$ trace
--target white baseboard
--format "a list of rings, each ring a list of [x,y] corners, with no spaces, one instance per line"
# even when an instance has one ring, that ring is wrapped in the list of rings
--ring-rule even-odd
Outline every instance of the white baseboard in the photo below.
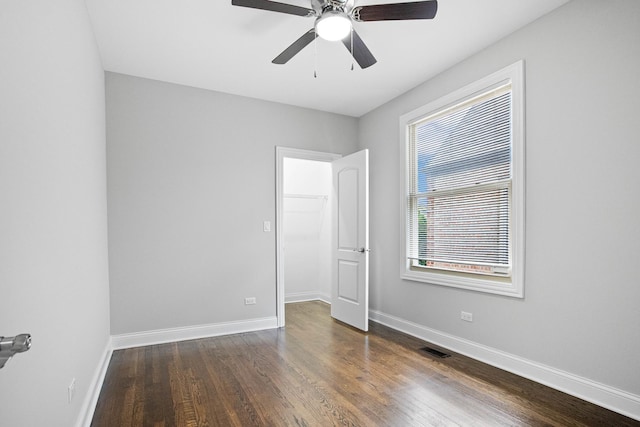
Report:
[[[330,304],[331,299],[329,295],[319,292],[300,292],[298,293],[289,293],[285,294],[285,303],[290,303],[310,301],[319,300]]]
[[[112,349],[111,338],[109,338],[104,349],[100,362],[88,388],[88,391],[83,402],[76,425],[78,427],[90,427],[101,390],[111,357],[113,351]]]
[[[147,331],[135,333],[116,335],[112,335],[112,345],[114,350],[180,341],[203,338],[275,328],[277,328],[277,319],[274,315],[273,317],[261,318],[239,321],[176,328]]]
[[[402,332],[480,361],[558,390],[640,421],[640,396],[630,393],[542,364],[436,330],[390,315],[374,310],[370,310],[369,315],[371,320]]]

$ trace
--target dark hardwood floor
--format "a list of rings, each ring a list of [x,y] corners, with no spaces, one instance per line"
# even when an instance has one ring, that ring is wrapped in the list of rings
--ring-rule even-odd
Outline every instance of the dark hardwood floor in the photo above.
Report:
[[[116,426],[418,426],[640,426],[639,422],[525,379],[454,353],[442,360],[421,350],[427,343],[374,323],[366,334],[330,319],[329,305],[319,302],[287,304],[287,328],[114,351],[92,422],[93,427]]]

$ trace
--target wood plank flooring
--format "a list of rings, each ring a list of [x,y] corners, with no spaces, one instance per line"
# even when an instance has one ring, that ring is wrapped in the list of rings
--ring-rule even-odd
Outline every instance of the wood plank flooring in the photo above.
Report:
[[[374,323],[366,334],[330,319],[329,306],[320,302],[286,304],[286,328],[114,351],[92,422],[92,427],[151,426],[422,426],[640,426],[639,422],[498,369],[451,352],[451,357],[440,359],[421,350],[427,343]]]

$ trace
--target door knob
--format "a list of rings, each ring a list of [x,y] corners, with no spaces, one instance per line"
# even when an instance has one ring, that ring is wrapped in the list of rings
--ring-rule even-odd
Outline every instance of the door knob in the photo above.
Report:
[[[4,367],[7,361],[17,353],[21,353],[29,350],[31,346],[31,334],[21,334],[14,337],[4,337],[0,336],[0,368]]]

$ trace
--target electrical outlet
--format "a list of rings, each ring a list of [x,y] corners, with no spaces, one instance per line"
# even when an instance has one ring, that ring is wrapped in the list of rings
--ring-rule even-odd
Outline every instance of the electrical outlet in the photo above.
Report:
[[[266,232],[270,232],[271,230],[271,222],[269,221],[264,221],[263,224],[263,231]]]
[[[460,316],[462,320],[469,322],[471,322],[473,321],[473,317],[472,313],[462,311]]]
[[[68,387],[68,403],[71,403],[75,395],[76,381],[74,377],[71,381],[70,385]]]
[[[254,297],[248,297],[250,298],[245,298],[245,305],[255,305],[256,303],[256,298]]]

